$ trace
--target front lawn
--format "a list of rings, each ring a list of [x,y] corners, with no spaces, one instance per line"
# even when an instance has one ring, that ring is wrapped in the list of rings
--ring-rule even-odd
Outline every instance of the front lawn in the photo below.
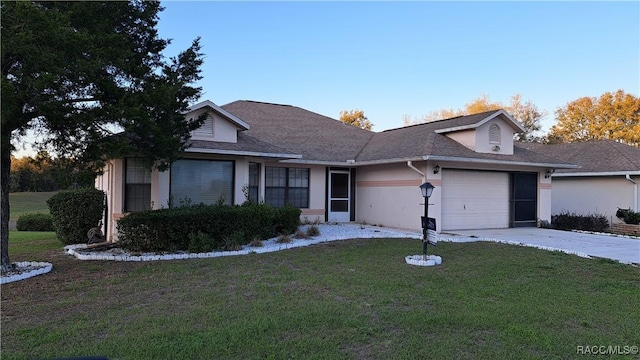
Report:
[[[114,359],[198,359],[293,358],[504,359],[577,358],[579,346],[640,346],[640,268],[603,260],[590,260],[560,253],[494,243],[441,243],[428,249],[443,257],[443,265],[429,268],[406,265],[403,256],[421,253],[420,241],[408,239],[376,239],[339,241],[273,253],[209,259],[137,263],[82,261],[62,254],[61,244],[51,236],[19,241],[11,231],[10,251],[13,261],[47,260],[55,265],[51,273],[2,286],[2,359],[22,359],[101,355]]]

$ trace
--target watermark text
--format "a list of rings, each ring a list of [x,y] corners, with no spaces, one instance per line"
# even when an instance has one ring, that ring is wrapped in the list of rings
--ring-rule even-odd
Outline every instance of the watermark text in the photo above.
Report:
[[[639,349],[637,345],[578,345],[576,348],[577,354],[584,355],[635,355],[639,353]]]

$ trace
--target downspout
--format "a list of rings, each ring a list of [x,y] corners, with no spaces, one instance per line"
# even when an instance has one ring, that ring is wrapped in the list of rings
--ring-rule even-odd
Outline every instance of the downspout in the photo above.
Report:
[[[625,177],[626,179],[627,180],[634,184],[634,191],[633,200],[634,212],[638,212],[638,184],[635,180],[634,181],[628,173]]]
[[[423,183],[426,182],[426,175],[412,164],[412,161],[407,161],[407,166],[418,173],[423,177]],[[636,186],[637,188],[637,185]]]

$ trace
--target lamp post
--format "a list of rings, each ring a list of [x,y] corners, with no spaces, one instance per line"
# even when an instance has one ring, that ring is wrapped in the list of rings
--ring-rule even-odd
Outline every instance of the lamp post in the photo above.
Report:
[[[433,190],[435,187],[428,182],[426,182],[419,186],[421,192],[424,199],[424,216],[422,220],[423,234],[423,261],[427,259],[428,227],[429,220],[428,215],[428,203],[429,199],[432,194]]]

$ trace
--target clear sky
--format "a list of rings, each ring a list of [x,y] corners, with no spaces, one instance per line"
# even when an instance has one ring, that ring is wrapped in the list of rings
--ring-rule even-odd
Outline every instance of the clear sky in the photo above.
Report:
[[[598,96],[621,89],[636,96],[640,96],[640,2],[546,1],[498,1],[328,2],[276,2],[164,1],[158,27],[160,37],[173,40],[164,55],[175,56],[199,36],[206,55],[200,85],[203,89],[202,99],[221,105],[237,100],[252,100],[294,105],[337,119],[341,110],[362,109],[378,131],[402,126],[405,113],[414,118],[441,109],[458,109],[486,93],[492,101],[507,103],[512,95],[518,93],[548,113],[542,124],[545,131],[555,122],[554,110],[584,96]],[[31,155],[32,151],[21,150],[15,156]]]
[[[206,56],[200,85],[203,89],[202,99],[221,105],[237,100],[252,100],[294,105],[337,119],[341,110],[362,109],[374,125],[374,132],[402,126],[404,114],[416,117],[445,108],[459,108],[486,93],[492,101],[507,103],[516,92],[550,114],[542,121],[545,130],[555,121],[554,110],[583,96],[598,96],[621,89],[638,97],[640,90],[640,1],[614,2],[525,2],[521,1],[467,2],[429,1],[421,2],[269,2],[165,1],[160,16],[159,29],[160,37],[174,39],[165,54],[173,56],[190,45],[192,40],[200,35]]]

